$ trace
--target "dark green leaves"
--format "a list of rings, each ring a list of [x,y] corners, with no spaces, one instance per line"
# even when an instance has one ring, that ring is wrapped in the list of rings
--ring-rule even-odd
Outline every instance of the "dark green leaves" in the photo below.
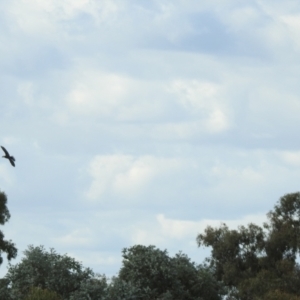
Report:
[[[120,271],[118,280],[122,280],[123,284],[131,285],[137,299],[201,299],[216,300],[221,299],[221,289],[219,283],[214,279],[210,270],[203,266],[198,266],[194,263],[184,254],[180,252],[173,257],[169,256],[166,250],[162,251],[153,246],[147,246],[137,245],[123,251],[123,265]]]
[[[279,203],[275,206],[274,210],[268,213],[269,222],[264,224],[264,229],[254,224],[250,224],[246,227],[241,225],[237,230],[230,230],[224,223],[218,228],[207,227],[204,233],[198,235],[197,242],[199,246],[208,246],[212,247],[212,252],[211,256],[208,260],[216,278],[221,281],[228,287],[230,299],[261,299],[266,295],[271,295],[271,291],[277,290],[276,295],[284,294],[300,296],[300,277],[299,266],[296,262],[296,255],[300,249],[300,193],[296,193],[286,195],[280,199]]]
[[[2,231],[0,231],[0,264],[2,264],[3,260],[3,259],[1,255],[4,251],[7,255],[7,259],[10,260],[17,257],[17,249],[15,246],[15,244],[10,241],[4,240],[4,235]],[[9,209],[8,211],[7,204],[7,198],[5,193],[4,192],[0,192],[0,224],[3,225],[9,220],[10,216]]]
[[[46,251],[43,246],[35,247],[30,245],[24,253],[25,257],[15,266],[10,265],[7,275],[5,276],[7,292],[3,287],[3,293],[9,293],[13,299],[22,299],[28,294],[29,290],[33,287],[39,288],[55,292],[64,299],[69,299],[73,294],[79,296],[75,299],[88,299],[89,292],[94,294],[98,292],[97,297],[91,299],[101,299],[98,294],[106,288],[106,281],[95,277],[95,276],[91,269],[83,267],[81,263],[66,255],[58,255],[54,249]],[[83,293],[86,297],[86,298],[82,298]]]

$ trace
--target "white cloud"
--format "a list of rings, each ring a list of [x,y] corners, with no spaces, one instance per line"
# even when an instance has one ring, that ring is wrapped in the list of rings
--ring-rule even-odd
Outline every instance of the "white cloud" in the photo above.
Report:
[[[67,98],[67,104],[70,110],[80,115],[82,114],[87,115],[97,115],[110,116],[124,106],[125,97],[126,97],[132,84],[130,80],[124,77],[114,74],[107,74],[91,70],[84,70],[77,75],[74,84]]]
[[[99,155],[94,158],[90,164],[89,173],[92,178],[92,182],[87,194],[88,197],[92,199],[99,199],[106,191],[114,194],[121,195],[126,198],[135,196],[140,194],[141,191],[145,192],[153,180],[175,170],[180,168],[180,162],[174,159],[164,158],[158,158],[150,156],[141,156],[136,158],[129,155]]]
[[[222,132],[226,130],[230,127],[228,117],[220,108],[213,110],[210,114],[208,119],[206,123],[208,128],[209,132],[215,133]]]
[[[30,34],[53,34],[56,32],[62,34],[61,29],[67,29],[62,22],[71,20],[75,18],[80,14],[84,13],[92,17],[97,25],[106,22],[111,22],[112,19],[115,20],[114,16],[118,13],[121,6],[121,2],[110,0],[99,1],[93,0],[68,0],[64,1],[52,0],[47,1],[29,0],[23,0],[19,1],[12,1],[9,7],[10,15],[18,26],[20,30]]]
[[[15,182],[15,177],[9,168],[11,167],[11,166],[8,161],[4,160],[3,159],[0,168],[0,177],[2,182],[1,191],[5,191],[8,188],[13,186]],[[1,150],[2,152],[2,149]]]
[[[188,121],[184,122],[167,122],[162,124],[158,124],[153,126],[150,131],[150,135],[152,139],[165,140],[184,140],[198,137],[202,133],[206,132],[206,128],[204,123],[200,121]]]
[[[153,224],[147,228],[146,229],[144,224],[139,224],[142,228],[135,229],[133,233],[131,233],[131,243],[134,245],[138,244],[145,245],[155,245],[159,247],[165,244],[166,240],[166,237],[162,236],[161,233],[157,233],[160,231],[157,228],[156,224]]]
[[[140,244],[147,245],[152,244],[158,247],[172,247],[179,243],[183,249],[193,247],[191,248],[196,248],[196,238],[200,233],[204,233],[204,231],[207,226],[218,227],[224,222],[230,229],[237,229],[240,225],[247,226],[250,222],[260,226],[267,221],[266,215],[262,214],[248,215],[238,219],[203,219],[198,221],[194,221],[175,219],[168,218],[163,214],[158,214],[152,222],[147,221],[138,225],[131,234],[131,240],[133,244]]]
[[[89,252],[86,258],[86,256],[78,257],[78,260],[81,261],[84,259],[85,263],[92,266],[97,265],[100,270],[105,266],[120,264],[121,262],[121,252],[119,252],[114,255],[108,252],[96,251],[89,251]],[[115,275],[117,274],[112,274]]]
[[[55,242],[60,244],[64,246],[73,247],[84,246],[91,245],[92,242],[95,237],[93,236],[92,231],[92,230],[86,227],[87,228],[84,228],[76,229],[69,233],[65,235],[53,239],[54,241]]]
[[[261,12],[256,8],[249,6],[242,6],[244,7],[235,8],[228,14],[224,14],[223,17],[226,17],[228,22],[232,23],[231,28],[231,29],[235,31],[248,30],[251,28],[253,29],[253,24],[255,27],[263,21],[263,16]]]
[[[237,183],[237,181],[243,182],[247,182],[249,184],[261,184],[264,182],[265,178],[263,173],[262,166],[256,166],[256,169],[255,167],[250,165],[245,167],[238,167],[236,168],[220,164],[216,164],[212,169],[211,171],[211,175],[217,178],[222,178],[221,182],[222,181],[228,181]]]
[[[179,220],[166,218],[163,214],[158,214],[156,218],[162,233],[165,237],[170,237],[174,239],[184,239],[189,238],[195,239],[198,234],[204,231],[207,226],[218,227],[225,222],[230,229],[237,229],[237,227],[243,225],[245,226],[250,223],[254,223],[258,225],[262,225],[267,219],[265,215],[260,214],[256,215],[247,215],[240,219],[234,220],[207,220],[195,221]]]
[[[75,119],[79,116],[86,117],[100,117],[105,120],[121,122],[125,121],[143,121],[152,120],[161,117],[167,112],[168,106],[168,98],[165,100],[163,96],[167,94],[163,84],[155,81],[140,79],[113,73],[109,73],[91,68],[87,67],[81,67],[81,62],[79,62],[70,82],[70,89],[65,99],[66,107],[61,108],[64,112]]]
[[[1,53],[1,117],[2,141],[17,159],[17,167],[13,168],[3,159],[0,170],[2,187],[8,194],[12,217],[6,228],[15,227],[7,236],[23,249],[30,243],[40,243],[71,253],[94,266],[95,261],[99,266],[120,264],[121,249],[131,243],[153,244],[168,249],[181,249],[189,255],[196,247],[195,237],[207,225],[218,226],[222,220],[231,227],[251,221],[258,224],[263,217],[255,213],[270,209],[276,200],[285,193],[299,189],[300,163],[298,136],[300,106],[299,97],[299,38],[298,1],[197,0],[151,1],[103,0],[14,0],[0,2],[2,22],[0,38],[2,46]],[[62,218],[67,223],[51,222]],[[107,272],[104,266],[100,273]]]
[[[194,80],[189,81],[181,80],[176,80],[171,84],[170,91],[173,91],[176,95],[180,104],[190,113],[192,117],[196,117],[202,120],[202,126],[198,127],[201,132],[203,128],[210,133],[217,133],[229,130],[231,121],[228,113],[229,109],[224,100],[222,102],[223,89],[217,84],[209,82]]]
[[[300,151],[281,151],[283,152],[279,152],[279,156],[283,159],[283,161],[289,164],[289,165],[296,166],[300,166]]]
[[[3,143],[6,145],[11,145],[16,144],[21,141],[20,140],[20,139],[13,136],[5,136],[1,139],[3,139]]]
[[[28,81],[20,83],[17,89],[18,92],[21,97],[26,105],[31,106],[34,104],[34,86],[33,82]]]
[[[213,83],[207,82],[200,82],[196,80],[191,80],[193,81],[188,82],[181,80],[177,80],[171,84],[174,91],[178,96],[178,101],[188,110],[192,112],[194,111],[198,112],[203,110],[212,109],[214,105],[217,100],[219,90],[219,86]]]
[[[294,44],[297,51],[299,51],[300,49],[300,44],[299,40],[300,36],[300,22],[299,20],[300,14],[291,14],[289,15],[285,15],[281,16],[279,20],[287,27],[285,33],[289,38],[289,42],[293,43]]]

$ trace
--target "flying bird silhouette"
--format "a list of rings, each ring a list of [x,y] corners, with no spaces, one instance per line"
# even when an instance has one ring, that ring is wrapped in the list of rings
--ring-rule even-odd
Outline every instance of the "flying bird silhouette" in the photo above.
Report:
[[[10,156],[10,155],[6,149],[2,146],[1,147],[3,150],[5,154],[5,156],[1,156],[5,158],[6,158],[10,161],[11,165],[15,167],[15,163],[13,162],[15,162],[15,158],[12,156]]]

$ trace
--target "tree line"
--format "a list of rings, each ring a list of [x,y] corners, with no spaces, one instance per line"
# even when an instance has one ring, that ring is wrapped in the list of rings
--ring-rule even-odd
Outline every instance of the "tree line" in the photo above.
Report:
[[[300,253],[300,193],[293,193],[282,196],[274,207],[267,215],[267,222],[261,227],[252,223],[233,230],[229,229],[225,223],[215,228],[209,226],[200,234],[196,238],[197,246],[211,247],[211,254],[201,265],[191,261],[187,255],[181,252],[172,257],[168,254],[167,250],[161,250],[152,245],[148,246],[138,245],[123,249],[122,254],[123,259],[121,268],[116,276],[109,278],[104,275],[96,274],[90,268],[86,268],[79,262],[67,255],[58,254],[54,249],[47,250],[42,246],[36,246],[30,245],[24,252],[24,256],[18,264],[13,265],[9,263],[7,274],[0,280],[0,299],[15,300],[127,300],[135,299],[144,300],[219,300],[223,299],[234,300],[300,300],[300,267],[297,261]],[[2,256],[5,252],[9,261],[17,256],[17,249],[11,241],[4,240],[4,235],[0,230],[0,264],[3,260]],[[7,198],[4,192],[0,192],[0,224],[4,225],[9,220],[10,216],[7,206]]]

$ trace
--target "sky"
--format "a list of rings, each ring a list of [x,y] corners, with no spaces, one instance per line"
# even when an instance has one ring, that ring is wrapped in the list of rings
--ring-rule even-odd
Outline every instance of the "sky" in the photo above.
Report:
[[[181,251],[197,263],[202,263],[211,250],[197,247],[196,238],[208,225],[216,227],[225,222],[232,229],[251,222],[260,225],[266,220],[266,215],[283,195],[299,191],[300,165],[300,145],[299,138],[300,116],[300,2],[295,0],[206,0],[12,0],[0,2],[0,142],[16,159],[15,169],[4,159],[0,160],[0,187],[7,195],[11,220],[1,228],[7,240],[12,240],[18,249],[18,256],[11,264],[19,262],[28,245],[43,246],[74,258],[97,273],[116,276],[122,264],[122,249],[138,244],[155,246],[172,256]],[[4,254],[4,262],[0,268],[0,276],[6,275],[7,260]]]

